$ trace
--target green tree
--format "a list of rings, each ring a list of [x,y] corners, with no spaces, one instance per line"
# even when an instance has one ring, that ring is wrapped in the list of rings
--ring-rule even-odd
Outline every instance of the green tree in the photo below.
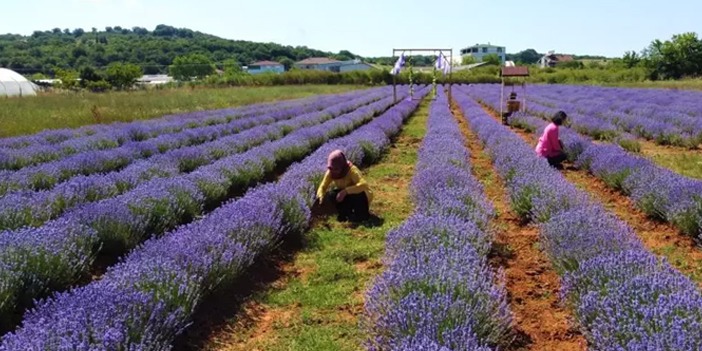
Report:
[[[291,59],[287,57],[283,57],[283,58],[278,59],[278,63],[279,61],[282,65],[283,63],[284,68],[286,71],[290,70],[293,66],[295,62]]]
[[[475,57],[468,55],[462,57],[462,65],[468,65],[476,63],[476,61]]]
[[[128,63],[114,63],[109,65],[106,71],[106,80],[109,84],[118,89],[124,89],[132,87],[137,82],[135,81],[143,75],[142,69],[136,65]]]
[[[34,73],[30,78],[30,80],[34,81],[38,80],[47,79],[47,76],[45,74],[41,73]]]
[[[57,68],[55,71],[55,78],[61,81],[60,87],[64,89],[74,89],[78,88],[79,83],[78,79],[80,74],[74,70]]]
[[[205,77],[213,73],[215,69],[211,60],[205,55],[197,53],[198,54],[192,54],[185,56],[179,56],[174,59],[170,68],[170,72],[174,79],[182,81],[188,81],[193,78],[200,79]]]
[[[487,65],[497,65],[497,66],[501,65],[501,61],[500,57],[496,54],[489,54],[482,57],[482,62],[486,62]]]
[[[515,54],[510,56],[513,60],[519,63],[526,64],[533,64],[537,63],[542,56],[536,50],[532,49],[527,49]]]
[[[76,58],[76,59],[81,57],[84,56],[88,55],[88,54],[85,48],[81,46],[76,46],[72,51],[72,57]]]
[[[655,39],[644,52],[645,64],[649,70],[651,78],[656,79],[678,79],[687,76],[698,76],[702,74],[702,42],[697,38],[697,34],[692,32],[674,35],[671,39],[664,42]]]
[[[633,51],[627,51],[622,58],[623,63],[626,68],[632,68],[636,66],[641,62],[641,58],[636,52],[632,50]]]
[[[151,73],[166,72],[176,57],[199,52],[212,62],[220,62],[234,57],[241,66],[259,60],[275,60],[284,64],[288,69],[292,67],[291,62],[314,56],[330,57],[335,54],[301,46],[294,47],[270,43],[260,43],[238,40],[229,40],[183,28],[176,28],[166,25],[159,25],[151,31],[141,27],[130,29],[117,26],[101,29],[89,27],[87,30],[75,29],[39,31],[29,36],[10,34],[0,34],[0,66],[14,68],[28,74],[38,72],[53,75],[53,67],[80,69],[82,66],[105,67],[116,62],[130,62],[145,68]],[[434,56],[423,58],[415,55],[413,65],[433,65]],[[341,50],[337,53],[345,58],[359,58],[355,54],[347,50]],[[389,66],[394,63],[394,58],[384,58]],[[158,67],[147,67],[156,63]]]
[[[103,80],[103,78],[93,67],[89,66],[85,66],[79,71],[80,83],[81,87],[87,87],[89,83]]]
[[[132,28],[132,32],[140,36],[143,36],[149,34],[149,33],[148,29],[141,27],[136,26]]]
[[[242,72],[242,68],[241,67],[237,61],[233,59],[229,59],[224,61],[223,66],[223,71],[226,73],[224,74],[230,76],[238,74]]]
[[[158,24],[160,25],[157,25],[153,32],[154,35],[159,36],[173,36],[177,34],[178,30],[174,27],[162,24]]]
[[[357,56],[349,51],[347,50],[340,50],[338,54],[334,55],[333,54],[333,58],[341,61],[347,61],[352,60],[357,58]]]

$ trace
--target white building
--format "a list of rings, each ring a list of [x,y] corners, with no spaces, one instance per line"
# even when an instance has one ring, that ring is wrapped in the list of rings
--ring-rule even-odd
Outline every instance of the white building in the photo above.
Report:
[[[500,58],[500,62],[504,63],[506,59],[506,47],[502,46],[491,45],[490,43],[486,44],[476,44],[472,46],[465,48],[461,49],[460,52],[462,57],[470,56],[475,58],[476,62],[482,62],[484,56],[493,54],[498,56]]]

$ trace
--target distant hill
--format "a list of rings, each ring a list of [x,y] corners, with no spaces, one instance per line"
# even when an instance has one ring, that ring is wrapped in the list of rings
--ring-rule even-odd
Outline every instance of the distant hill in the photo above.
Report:
[[[341,60],[349,60],[359,57],[343,49],[337,54],[313,49],[303,46],[285,46],[273,43],[262,43],[240,40],[230,40],[184,28],[177,28],[166,25],[158,25],[153,31],[140,27],[126,28],[118,27],[107,27],[101,30],[94,28],[89,31],[81,29],[70,30],[57,28],[45,31],[36,31],[30,36],[10,34],[0,35],[0,67],[10,68],[25,75],[37,73],[52,73],[55,67],[79,69],[86,66],[101,69],[114,62],[126,62],[140,65],[146,74],[164,73],[176,56],[192,53],[201,53],[207,56],[214,62],[221,65],[227,60],[236,60],[241,66],[262,60],[276,60],[288,66],[296,61],[315,56],[331,57]]]
[[[90,67],[100,70],[114,62],[125,62],[139,65],[146,74],[165,73],[176,57],[184,54],[199,53],[203,54],[221,68],[226,61],[235,60],[241,67],[256,61],[269,60],[281,62],[288,68],[295,62],[310,57],[329,57],[340,60],[348,60],[360,58],[367,62],[391,67],[397,59],[392,57],[362,57],[345,50],[335,53],[318,50],[302,46],[286,46],[274,43],[263,43],[240,40],[230,40],[188,29],[161,24],[151,31],[143,27],[123,28],[118,26],[101,29],[93,28],[88,31],[81,29],[64,29],[56,28],[44,31],[36,31],[30,36],[11,34],[0,35],[0,66],[12,69],[27,76],[37,73],[52,74],[55,68],[70,68],[78,70],[84,67]],[[508,54],[508,59],[526,63],[534,63],[542,55],[532,49],[515,54]],[[435,55],[422,56],[414,55],[411,60],[412,66],[432,66],[435,60]],[[577,59],[603,59],[584,55],[573,57]]]

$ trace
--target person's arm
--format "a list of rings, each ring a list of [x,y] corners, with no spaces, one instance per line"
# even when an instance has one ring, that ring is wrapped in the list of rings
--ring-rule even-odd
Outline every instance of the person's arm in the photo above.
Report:
[[[329,171],[326,171],[322,181],[317,190],[317,198],[319,199],[320,205],[323,201],[324,197],[332,181],[331,176]]]
[[[354,185],[349,186],[344,189],[347,194],[357,194],[362,192],[368,190],[368,185],[366,181],[360,172],[357,167],[353,166],[350,170],[350,175]]]

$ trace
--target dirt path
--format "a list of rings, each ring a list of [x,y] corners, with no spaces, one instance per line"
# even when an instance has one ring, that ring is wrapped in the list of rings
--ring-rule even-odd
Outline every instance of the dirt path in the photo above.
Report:
[[[505,272],[510,308],[514,314],[517,338],[508,350],[526,350],[553,351],[586,350],[586,342],[572,322],[569,314],[558,301],[559,279],[546,257],[538,248],[539,231],[536,227],[522,224],[509,205],[505,186],[493,167],[492,162],[475,135],[469,128],[460,111],[454,106],[453,110],[458,119],[470,150],[473,173],[482,183],[489,199],[495,206],[498,216],[493,222],[496,238],[491,263],[496,268],[503,268]]]
[[[680,234],[678,230],[668,223],[664,223],[650,219],[634,205],[633,201],[619,192],[608,187],[603,181],[584,170],[568,168],[561,172],[568,180],[579,188],[587,192],[594,199],[604,205],[606,209],[633,228],[648,250],[667,259],[674,266],[685,273],[702,287],[702,248],[691,237]],[[530,145],[535,145],[537,141],[535,134],[516,128],[511,128],[512,131],[519,135]],[[667,148],[648,142],[642,144],[642,153],[645,148],[652,150],[669,149],[676,152],[682,151],[675,148]],[[489,114],[497,119],[493,112]],[[686,151],[690,153],[694,151]]]
[[[371,210],[379,218],[364,227],[338,223],[333,216],[316,218],[310,231],[304,235],[303,246],[288,259],[273,264],[275,273],[251,295],[243,299],[242,307],[233,311],[214,328],[192,349],[215,350],[279,351],[300,350],[363,350],[364,336],[359,327],[359,318],[363,312],[364,294],[371,281],[382,269],[381,259],[384,253],[385,236],[388,230],[398,225],[409,216],[413,208],[409,198],[408,189],[417,157],[417,151],[425,132],[428,113],[428,102],[424,102],[405,126],[389,151],[380,162],[363,170],[365,176],[375,194]]]

